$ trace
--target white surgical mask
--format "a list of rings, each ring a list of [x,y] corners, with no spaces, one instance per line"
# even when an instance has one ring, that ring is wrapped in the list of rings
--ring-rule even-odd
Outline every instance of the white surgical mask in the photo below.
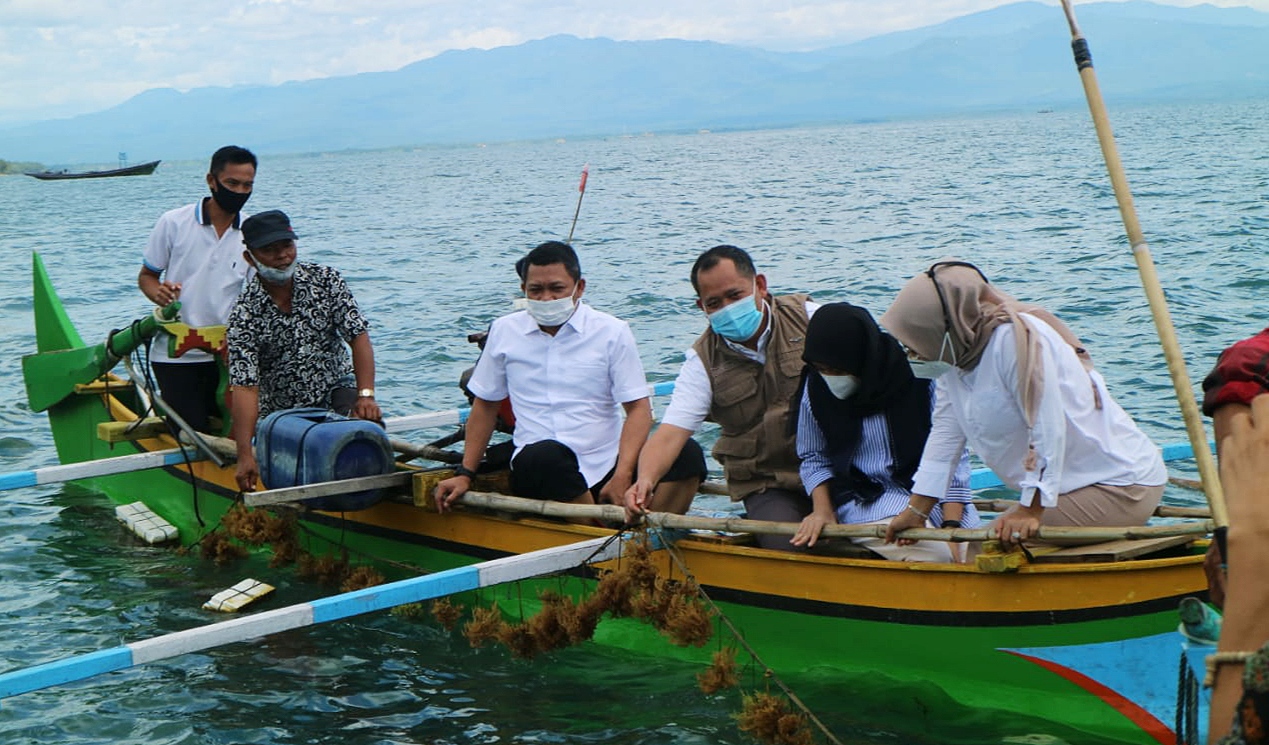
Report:
[[[293,261],[285,268],[279,269],[269,266],[257,260],[256,269],[261,279],[271,284],[278,285],[284,284],[291,279],[294,274],[298,262]]]
[[[566,297],[544,301],[527,299],[527,311],[539,326],[548,327],[558,327],[567,322],[576,309],[576,299],[571,295]]]
[[[909,364],[915,377],[934,380],[955,367],[956,355],[949,332],[945,332],[938,355],[938,359],[932,361],[909,359]],[[948,362],[943,360],[946,351],[953,358]]]
[[[832,394],[840,400],[846,400],[858,390],[859,386],[859,381],[857,377],[853,375],[829,375],[821,373],[821,377]]]
[[[946,362],[938,361],[908,360],[914,377],[934,380],[954,368],[952,364]]]

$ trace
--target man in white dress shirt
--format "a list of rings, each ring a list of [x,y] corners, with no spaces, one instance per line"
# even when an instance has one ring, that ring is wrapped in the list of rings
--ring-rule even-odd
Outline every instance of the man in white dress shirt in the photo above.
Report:
[[[648,386],[629,325],[580,301],[586,286],[575,251],[565,243],[549,241],[534,248],[523,263],[522,287],[528,302],[527,308],[495,320],[467,388],[475,398],[466,425],[464,456],[453,477],[439,483],[434,493],[441,512],[468,489],[488,447],[501,401],[509,396],[515,420],[511,481],[512,492],[519,496],[584,504],[605,503],[622,504],[623,495],[635,478],[638,456],[653,423]],[[660,473],[658,492],[675,502],[690,501],[706,472],[701,448],[694,441],[681,443],[672,467]]]

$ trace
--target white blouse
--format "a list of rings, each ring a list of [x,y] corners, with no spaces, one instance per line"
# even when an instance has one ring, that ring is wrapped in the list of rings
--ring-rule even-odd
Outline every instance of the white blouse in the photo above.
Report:
[[[1028,432],[1019,395],[1015,332],[1011,323],[995,328],[978,365],[969,372],[954,368],[936,381],[936,404],[930,431],[912,491],[924,495],[944,494],[966,444],[1010,487],[1019,491],[1021,504],[1030,506],[1038,490],[1042,507],[1055,507],[1058,495],[1093,484],[1158,486],[1166,483],[1167,473],[1159,450],[1109,394],[1099,373],[1086,371],[1074,351],[1052,327],[1032,315],[1022,314],[1024,321],[1039,335],[1045,384],[1032,429]],[[1034,469],[1025,468],[1029,443],[1034,445],[1037,456]],[[1103,408],[1096,408],[1092,386],[1096,385]]]

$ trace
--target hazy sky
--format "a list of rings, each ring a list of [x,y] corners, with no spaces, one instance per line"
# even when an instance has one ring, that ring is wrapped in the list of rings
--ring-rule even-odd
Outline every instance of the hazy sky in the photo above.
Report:
[[[146,89],[166,86],[183,90],[211,85],[264,84],[393,69],[452,49],[506,46],[559,33],[624,40],[666,38],[703,39],[783,50],[820,48],[892,31],[911,29],[1006,4],[1000,0],[215,0],[206,3],[175,0],[0,0],[0,124],[65,116],[110,107]],[[1208,0],[1217,6],[1248,6],[1269,12],[1269,0]],[[1196,0],[1160,0],[1172,5],[1196,5]]]

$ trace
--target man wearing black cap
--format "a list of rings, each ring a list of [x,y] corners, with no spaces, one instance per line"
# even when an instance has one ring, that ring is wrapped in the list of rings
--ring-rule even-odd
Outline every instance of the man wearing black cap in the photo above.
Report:
[[[331,267],[296,261],[296,237],[288,217],[278,209],[257,214],[243,222],[244,259],[256,269],[256,279],[248,280],[230,315],[228,333],[230,383],[233,387],[233,429],[238,448],[237,483],[244,492],[255,488],[259,474],[251,442],[258,419],[276,410],[305,407],[327,408],[357,418],[382,421],[374,390],[375,365],[367,324],[340,273]],[[352,350],[351,363],[345,344]]]
[[[138,287],[155,305],[164,306],[179,298],[181,322],[197,328],[224,325],[249,268],[243,260],[239,213],[252,193],[258,159],[247,149],[233,145],[222,147],[213,154],[205,180],[212,195],[162,214],[151,233],[138,277]],[[216,398],[222,369],[211,352],[195,347],[185,348],[175,337],[161,330],[150,350],[151,365],[165,402],[196,431],[212,431],[209,416],[220,414],[221,402]]]

